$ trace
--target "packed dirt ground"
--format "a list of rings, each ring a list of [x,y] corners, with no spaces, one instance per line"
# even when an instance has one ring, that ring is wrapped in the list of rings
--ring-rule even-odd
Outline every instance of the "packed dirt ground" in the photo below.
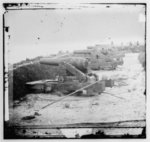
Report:
[[[54,95],[50,94],[28,94],[22,101],[15,103],[14,107],[10,109],[10,123],[14,125],[47,125],[62,124],[85,123],[90,123],[111,122],[131,120],[142,120],[146,119],[146,98],[144,94],[145,90],[145,72],[138,60],[138,53],[127,53],[124,58],[124,64],[113,71],[92,71],[100,76],[98,77],[102,79],[102,75],[115,80],[115,86],[111,88],[106,88],[104,92],[111,93],[111,94],[102,93],[97,95],[85,96],[70,96],[64,100],[50,106],[40,111],[40,115],[35,117],[34,119],[25,120],[24,118],[27,116],[34,115],[34,112],[49,103],[53,101],[58,100],[61,96],[58,94]]]

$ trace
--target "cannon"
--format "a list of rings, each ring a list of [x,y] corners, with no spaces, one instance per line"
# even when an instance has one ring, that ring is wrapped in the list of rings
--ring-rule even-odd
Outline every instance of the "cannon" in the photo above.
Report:
[[[77,57],[83,57],[89,60],[90,62],[90,68],[93,70],[111,70],[116,69],[116,68],[119,63],[119,62],[112,57],[110,57],[101,53],[100,51],[93,48],[94,49],[90,48],[89,50],[89,48],[86,50],[77,50],[73,52],[74,56]]]
[[[68,63],[72,65],[78,69],[79,70],[85,73],[87,73],[89,69],[88,66],[89,68],[89,64],[88,60],[81,57],[68,57],[64,58],[57,58],[59,59],[51,58],[44,58],[40,60],[40,63],[43,64],[53,66],[58,66],[63,63],[63,62]]]
[[[63,94],[67,94],[71,92],[73,92],[83,87],[83,88],[88,85],[88,86],[90,86],[85,89],[79,91],[78,93],[89,95],[97,93],[99,94],[103,92],[105,89],[105,87],[113,87],[111,86],[106,86],[105,83],[107,81],[103,80],[99,80],[98,76],[97,75],[92,73],[89,68],[89,63],[87,59],[79,57],[68,57],[64,58],[44,58],[40,60],[40,63],[46,65],[50,66],[54,66],[58,67],[58,71],[54,79],[42,80],[31,82],[27,82],[26,85],[33,91],[42,92],[47,93],[60,92]],[[92,84],[94,85],[89,85]]]

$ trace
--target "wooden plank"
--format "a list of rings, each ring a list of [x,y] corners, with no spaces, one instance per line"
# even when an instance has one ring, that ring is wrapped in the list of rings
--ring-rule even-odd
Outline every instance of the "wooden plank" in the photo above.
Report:
[[[59,129],[68,128],[141,128],[146,127],[146,121],[144,120],[133,120],[129,121],[123,121],[113,122],[97,123],[79,123],[71,124],[51,125],[11,125],[11,124],[7,127],[12,127],[18,129],[16,128],[21,129],[57,129],[61,128]]]

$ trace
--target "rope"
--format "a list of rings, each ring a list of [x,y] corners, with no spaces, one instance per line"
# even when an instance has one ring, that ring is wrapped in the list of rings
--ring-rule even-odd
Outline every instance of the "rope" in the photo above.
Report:
[[[73,95],[73,94],[77,93],[77,92],[89,87],[97,83],[98,82],[100,81],[97,81],[93,83],[83,87],[65,96],[61,98],[60,99],[50,103],[45,106],[44,106],[39,110],[38,111],[42,110],[43,109],[44,109],[49,106],[62,100],[68,97],[69,96]]]
[[[61,98],[60,99],[50,103],[44,106],[40,109],[39,108],[38,112],[43,109],[44,109],[49,106],[58,102],[76,93],[77,93],[77,92],[89,87],[97,83],[98,82],[100,81],[97,81],[93,83],[83,87],[65,96]],[[119,97],[114,94],[106,92],[104,92],[102,93],[108,94],[114,97],[121,99],[126,100],[125,98]]]
[[[116,96],[116,95],[111,93],[105,92],[102,93],[108,94],[114,97],[121,99],[126,100],[125,98]]]

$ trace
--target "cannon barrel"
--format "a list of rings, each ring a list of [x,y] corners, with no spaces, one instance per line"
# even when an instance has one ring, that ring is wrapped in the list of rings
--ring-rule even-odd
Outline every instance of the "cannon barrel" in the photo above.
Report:
[[[77,50],[72,53],[76,54],[91,54],[91,52],[87,50]]]
[[[48,58],[43,58],[41,59],[40,60],[41,65],[42,64],[54,66],[59,66],[60,62],[61,63],[60,59],[56,59]]]
[[[84,58],[80,57],[68,57],[64,58],[59,58],[55,59],[51,58],[44,58],[40,60],[41,65],[42,64],[54,66],[59,66],[59,64],[63,63],[61,62],[68,63],[74,66],[78,69],[83,72],[87,72],[89,64],[88,65],[88,60]]]

